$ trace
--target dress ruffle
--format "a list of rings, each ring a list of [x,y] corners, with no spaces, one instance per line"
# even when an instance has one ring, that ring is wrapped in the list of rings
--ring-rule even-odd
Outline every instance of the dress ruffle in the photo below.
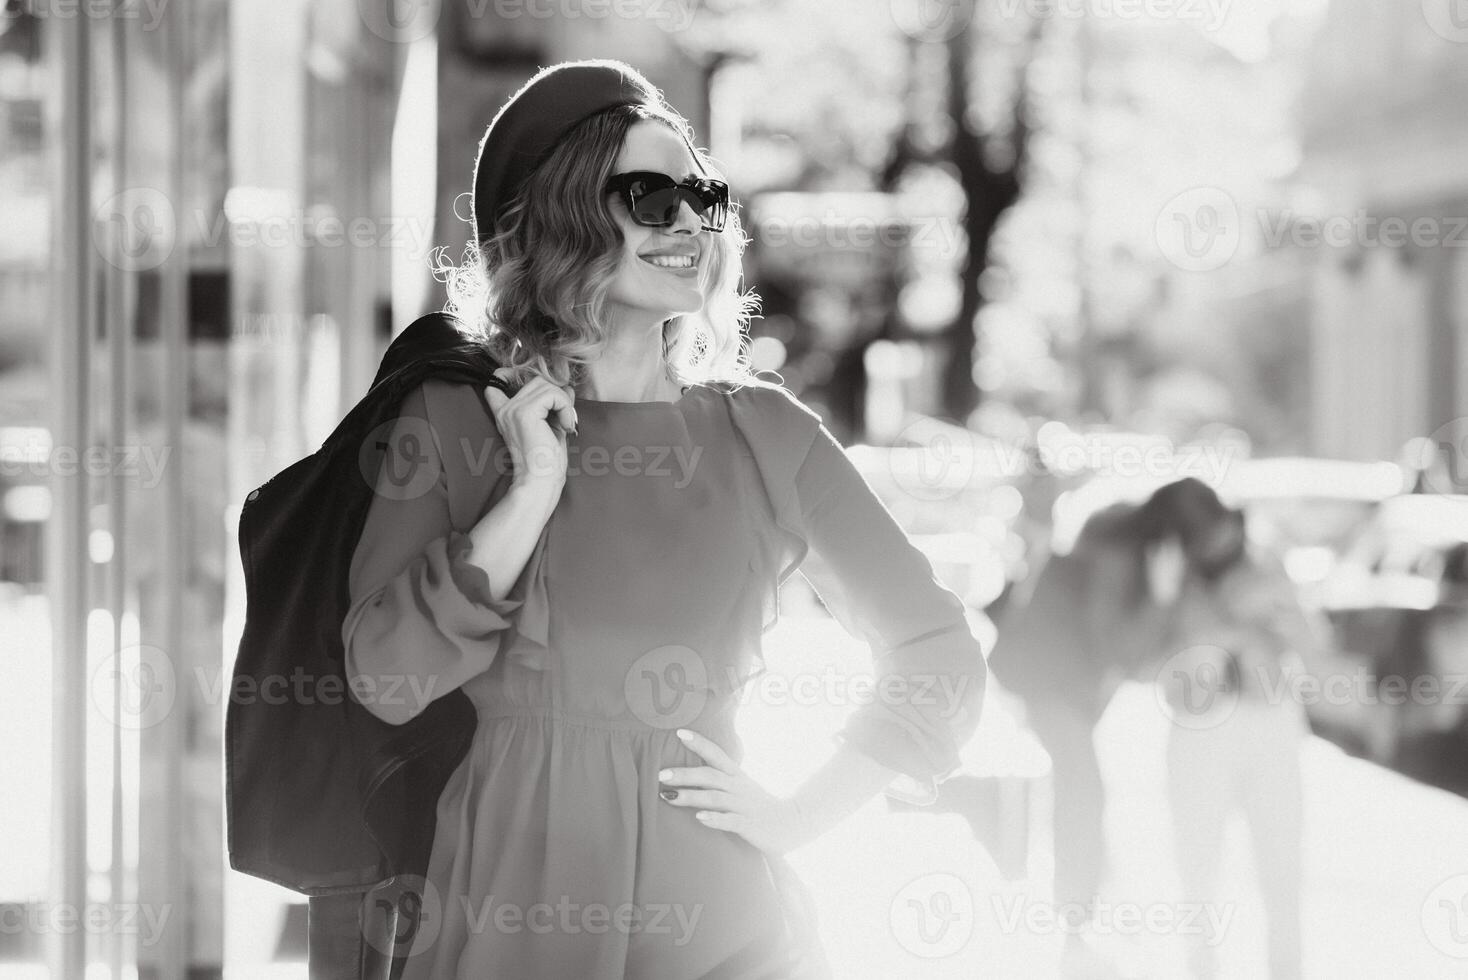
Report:
[[[447,537],[451,572],[455,582],[465,595],[502,615],[520,638],[512,642],[500,642],[500,654],[523,667],[536,670],[546,669],[549,646],[549,601],[545,583],[544,564],[548,532],[542,533],[523,572],[505,598],[496,600],[490,595],[488,574],[467,559],[474,545],[468,533],[453,530]]]
[[[779,535],[774,557],[775,575],[765,576],[771,585],[765,591],[762,606],[762,631],[768,631],[779,619],[779,592],[781,584],[799,568],[809,552],[809,544],[804,532],[796,476],[822,424],[821,418],[782,387],[756,380],[745,385],[738,396],[726,399],[731,419],[754,459]]]

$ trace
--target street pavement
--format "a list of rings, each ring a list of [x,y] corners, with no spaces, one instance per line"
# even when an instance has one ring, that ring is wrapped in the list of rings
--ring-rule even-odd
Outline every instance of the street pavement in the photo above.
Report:
[[[1032,843],[1018,874],[1007,874],[956,812],[892,811],[878,799],[821,839],[789,856],[817,901],[826,951],[838,978],[949,977],[1037,980],[1058,976],[1067,930],[1061,910],[1048,903],[1050,861],[1044,813],[1049,774],[1042,754],[998,698],[989,700],[980,732],[964,756],[971,771],[1026,787],[1027,806],[1010,803],[1007,812],[1028,819]],[[1347,755],[1325,740],[1310,737],[1301,750],[1305,797],[1304,914],[1305,977],[1322,980],[1468,978],[1468,801]],[[1222,882],[1210,910],[1181,903],[1171,853],[1171,826],[1163,786],[1167,721],[1150,686],[1129,682],[1121,688],[1097,731],[1098,751],[1110,794],[1107,820],[1112,866],[1101,908],[1107,924],[1085,942],[1098,977],[1186,978],[1181,934],[1209,912],[1224,926],[1219,956],[1222,979],[1265,978],[1263,916],[1244,827],[1236,823],[1226,835]],[[831,673],[867,670],[866,648],[826,618],[788,614],[765,638],[771,675],[741,709],[748,769],[776,789],[789,789],[815,765],[851,704],[799,703],[797,678],[819,677],[824,690],[840,690]]]

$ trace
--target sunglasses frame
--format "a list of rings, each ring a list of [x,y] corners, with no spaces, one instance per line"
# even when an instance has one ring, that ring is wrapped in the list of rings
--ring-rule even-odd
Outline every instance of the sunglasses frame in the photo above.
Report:
[[[663,172],[640,170],[611,175],[605,186],[605,192],[619,194],[633,222],[643,227],[670,227],[676,219],[676,209],[671,217],[659,222],[644,221],[639,217],[637,203],[647,193],[676,191],[679,207],[685,201],[698,204],[696,210],[700,218],[703,231],[722,232],[727,222],[729,203],[729,187],[726,182],[709,177],[690,177],[680,181]],[[633,185],[640,181],[657,183],[655,187],[641,195],[633,193]],[[717,220],[710,221],[708,216],[712,212]]]

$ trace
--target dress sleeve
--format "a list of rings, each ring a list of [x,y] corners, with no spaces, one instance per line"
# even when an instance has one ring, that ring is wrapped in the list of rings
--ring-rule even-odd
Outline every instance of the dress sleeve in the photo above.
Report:
[[[832,613],[854,635],[864,637],[873,651],[876,676],[871,698],[854,711],[837,738],[903,775],[886,788],[887,795],[915,804],[935,802],[938,782],[957,771],[960,749],[977,728],[988,672],[981,646],[971,630],[962,599],[938,581],[928,557],[913,544],[827,428],[821,424],[794,480],[803,534],[820,561],[800,568]]]
[[[381,720],[399,726],[419,714],[432,700],[448,693],[490,666],[511,623],[509,618],[524,600],[493,598],[487,573],[469,561],[473,539],[453,526],[439,436],[429,417],[422,385],[408,394],[380,446],[383,455],[369,509],[353,556],[349,580],[350,606],[342,625],[348,683],[355,699]]]

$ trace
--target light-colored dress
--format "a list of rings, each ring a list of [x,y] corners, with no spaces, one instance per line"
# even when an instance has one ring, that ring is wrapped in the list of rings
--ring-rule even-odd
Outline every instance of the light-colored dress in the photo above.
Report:
[[[841,738],[905,775],[887,791],[922,803],[957,765],[957,750],[976,725],[985,667],[959,598],[941,584],[813,412],[776,385],[691,385],[678,400],[634,403],[578,399],[579,431],[569,439],[568,481],[528,563],[507,597],[493,599],[485,572],[469,562],[470,530],[510,484],[505,450],[473,387],[431,380],[405,398],[351,569],[352,606],[342,628],[350,675],[383,680],[362,703],[386,720],[401,724],[434,698],[461,687],[478,709],[477,738],[439,798],[423,911],[404,978],[694,979],[820,976],[820,955],[802,888],[785,862],[659,798],[659,769],[705,764],[674,735],[679,726],[697,730],[741,758],[734,722],[739,687],[761,668],[760,636],[778,615],[778,585],[813,550],[821,560],[813,581],[846,625],[872,642],[879,674],[907,674],[924,695],[855,709]]]

